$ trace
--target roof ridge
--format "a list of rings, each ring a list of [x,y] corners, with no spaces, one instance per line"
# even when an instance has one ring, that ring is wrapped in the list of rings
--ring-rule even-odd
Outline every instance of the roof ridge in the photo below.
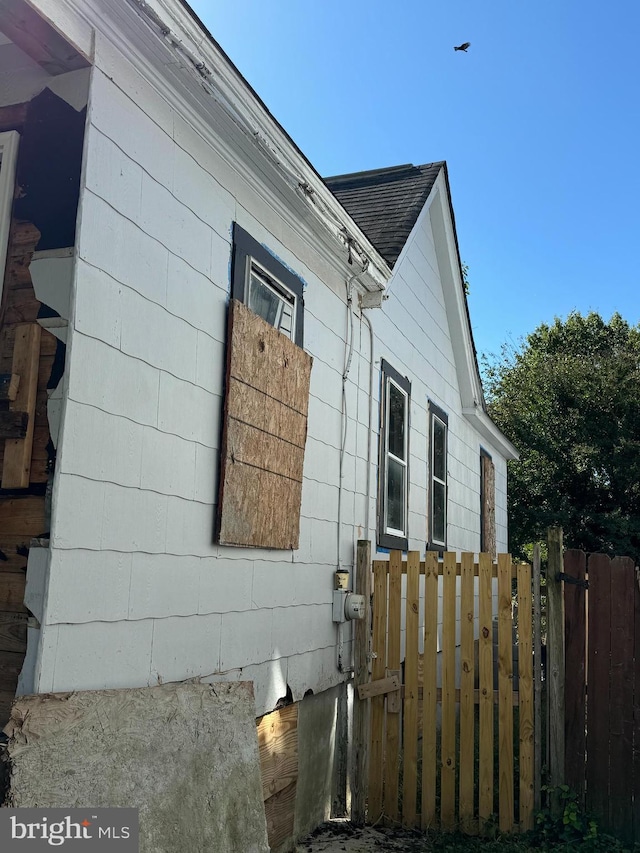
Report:
[[[325,176],[323,180],[327,181],[348,180],[361,177],[371,177],[386,174],[393,174],[398,172],[417,168],[413,164],[409,163],[401,165],[389,167],[385,167],[369,170],[360,171],[329,176]]]
[[[418,165],[418,166],[410,163],[396,166],[374,169],[323,177],[324,182],[343,182],[387,176],[395,176],[402,172],[406,172],[417,171],[421,172],[436,167],[442,167],[446,162],[442,160]]]

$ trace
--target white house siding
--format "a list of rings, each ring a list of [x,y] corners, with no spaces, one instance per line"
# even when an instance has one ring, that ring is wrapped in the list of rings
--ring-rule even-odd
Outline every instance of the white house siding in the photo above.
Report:
[[[341,432],[341,386],[346,308],[344,282],[232,166],[225,162],[98,36],[90,97],[68,370],[68,394],[56,475],[49,584],[37,685],[39,691],[142,685],[202,676],[254,679],[257,714],[269,709],[291,688],[297,700],[310,688],[316,693],[344,679],[336,667],[336,628],[331,619],[332,577],[337,565],[337,506]],[[234,219],[305,280],[305,348],[314,356],[299,549],[293,552],[229,548],[213,544],[232,227]],[[357,387],[351,381],[347,389],[351,413],[343,480],[341,560],[352,567],[357,515],[364,516],[364,496],[355,494],[356,469],[366,464],[366,436],[356,430]],[[352,377],[357,379],[360,358],[356,353]]]
[[[339,556],[337,550],[342,389],[347,321],[345,277],[282,215],[273,184],[213,148],[98,32],[90,93],[73,299],[70,323],[66,402],[56,470],[49,581],[35,685],[37,691],[137,686],[196,677],[250,678],[255,682],[257,715],[269,709],[291,688],[295,700],[344,680],[336,665],[336,628],[331,619],[333,574],[339,562],[351,569],[356,539],[368,535],[374,541],[377,439],[372,442],[370,497],[366,493],[369,434],[370,333],[361,318],[354,318],[355,345],[347,386],[348,423],[343,468]],[[236,220],[305,281],[304,347],[313,357],[299,546],[293,553],[213,545],[225,349],[225,319],[230,286],[231,226]],[[477,551],[479,543],[479,438],[462,417],[450,339],[427,217],[422,219],[395,273],[387,303],[369,313],[375,332],[373,430],[378,430],[379,358],[384,357],[412,380],[410,546],[424,552],[426,526],[427,397],[449,412],[449,546]],[[505,545],[505,463],[495,452],[499,549]]]
[[[480,539],[480,447],[491,453],[496,469],[496,536],[498,553],[507,550],[506,481],[506,461],[492,446],[482,439],[462,413],[462,405],[454,354],[428,208],[421,214],[397,263],[382,310],[369,312],[376,338],[376,363],[383,357],[400,373],[411,379],[411,407],[409,517],[409,548],[424,551],[427,534],[428,442],[428,401],[432,400],[448,414],[448,509],[447,550],[478,552]],[[374,389],[379,396],[379,380]]]
[[[428,401],[432,401],[448,414],[448,499],[447,550],[479,552],[480,545],[480,447],[491,453],[496,473],[496,540],[498,553],[507,551],[506,460],[472,426],[462,413],[462,404],[451,336],[428,207],[423,210],[394,268],[394,272],[382,310],[369,312],[376,338],[376,365],[383,357],[402,375],[408,376],[411,382],[409,469],[409,548],[424,553],[427,536],[428,456],[429,452],[428,419]],[[441,643],[442,585],[440,581],[438,612],[438,642]],[[404,655],[404,609],[402,615],[401,654]],[[456,621],[456,645],[460,636],[460,615],[458,611]],[[379,397],[380,385],[378,372],[374,390]],[[419,611],[421,628],[424,616],[422,606]],[[421,596],[424,587],[421,578]]]

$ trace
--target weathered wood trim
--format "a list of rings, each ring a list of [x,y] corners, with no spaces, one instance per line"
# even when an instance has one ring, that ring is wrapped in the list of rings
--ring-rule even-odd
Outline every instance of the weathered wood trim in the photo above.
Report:
[[[0,402],[15,401],[19,387],[20,377],[15,374],[0,374]]]
[[[0,439],[23,439],[26,437],[29,420],[29,416],[27,412],[13,411],[0,411]]]
[[[298,702],[263,716],[257,720],[257,734],[268,837],[270,846],[273,851],[284,842],[293,838],[298,770]]]
[[[34,428],[39,366],[41,327],[35,323],[19,326],[16,330],[12,371],[21,377],[20,386],[15,400],[11,405],[11,410],[28,413],[28,424],[24,438],[7,439],[5,446],[2,473],[2,488],[27,488],[29,484]]]
[[[87,67],[89,63],[43,18],[23,0],[0,0],[0,16],[3,32],[23,51],[52,76]]]

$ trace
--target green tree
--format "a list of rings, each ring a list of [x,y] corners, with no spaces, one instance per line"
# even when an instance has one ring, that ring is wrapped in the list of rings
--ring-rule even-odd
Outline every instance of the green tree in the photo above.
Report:
[[[501,356],[484,364],[488,408],[493,419],[520,451],[521,460],[509,463],[509,505],[510,549],[521,557],[527,544],[544,538],[547,526],[555,524],[563,526],[566,546],[640,558],[640,328],[631,326],[615,313],[608,323],[593,311],[586,316],[576,312],[550,325],[542,324],[516,348],[503,347]]]

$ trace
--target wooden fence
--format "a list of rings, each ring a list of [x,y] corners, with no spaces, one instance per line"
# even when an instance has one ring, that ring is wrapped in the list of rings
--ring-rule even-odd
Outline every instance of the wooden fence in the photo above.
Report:
[[[500,554],[495,565],[489,555],[462,554],[458,563],[455,553],[445,553],[442,561],[432,552],[421,561],[418,552],[409,552],[405,561],[401,552],[393,551],[388,561],[373,561],[372,681],[358,685],[359,701],[371,700],[371,707],[367,821],[374,823],[384,817],[411,827],[459,828],[475,833],[496,814],[501,831],[525,830],[533,826],[534,750],[531,568],[527,565],[512,566],[510,555]],[[513,691],[513,579],[517,579],[519,671],[519,691]],[[496,648],[493,627],[497,616],[498,636]],[[497,614],[492,605],[497,586]],[[404,677],[401,663],[404,632]],[[442,603],[442,617],[438,619],[439,597]],[[437,638],[441,620],[441,643]]]
[[[640,842],[640,580],[632,559],[627,557],[610,558],[603,554],[587,554],[577,550],[567,550],[564,555],[564,626],[565,658],[564,773],[566,783],[579,794],[587,809],[598,817],[602,828],[630,842]],[[560,578],[549,578],[549,583],[558,582]]]

